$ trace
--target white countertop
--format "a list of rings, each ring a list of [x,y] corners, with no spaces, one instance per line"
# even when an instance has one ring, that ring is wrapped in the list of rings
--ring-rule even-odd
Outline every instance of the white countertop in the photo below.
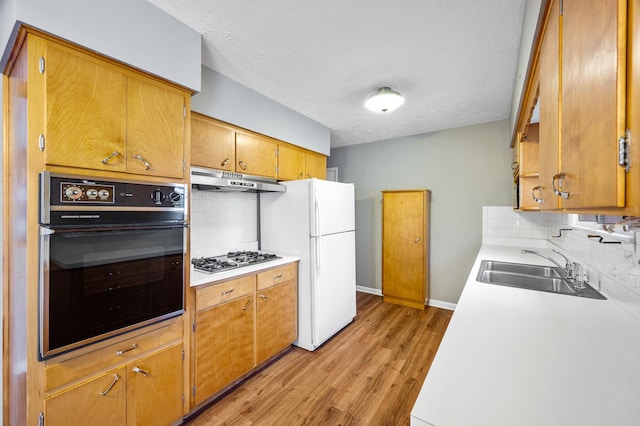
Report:
[[[273,260],[266,262],[258,263],[248,266],[244,266],[236,269],[232,269],[224,272],[208,273],[197,270],[191,264],[190,281],[190,286],[192,287],[226,280],[248,274],[254,273],[300,260],[300,257],[284,255],[279,259]]]
[[[607,426],[640,425],[640,323],[612,300],[597,300],[521,289],[477,282],[476,277],[481,260],[497,260],[546,265],[553,265],[540,257],[520,254],[521,246],[484,245],[478,255],[451,321],[411,413],[411,425],[454,426],[503,426],[552,425]]]

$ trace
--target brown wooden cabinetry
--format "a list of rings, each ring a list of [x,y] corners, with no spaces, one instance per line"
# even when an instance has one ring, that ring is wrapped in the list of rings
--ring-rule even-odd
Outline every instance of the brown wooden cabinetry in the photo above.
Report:
[[[297,337],[297,264],[290,265],[270,270],[258,274],[256,306],[256,365],[260,364],[289,347]]]
[[[276,178],[277,174],[277,144],[266,138],[247,133],[236,132],[236,171],[252,175]]]
[[[192,113],[191,120],[191,149],[192,153],[191,164],[204,167],[208,167],[222,170],[231,171],[235,171],[235,135],[233,127],[224,124],[197,113]]]
[[[326,179],[326,157],[320,154],[222,122],[198,113],[193,113],[191,117],[191,164],[193,165],[283,180],[290,180],[310,178]]]
[[[183,365],[181,335],[182,321],[173,319],[168,326],[156,327],[155,330],[109,344],[97,350],[80,350],[79,356],[65,355],[46,361],[46,387],[48,391],[44,406],[44,419],[46,425],[64,425],[77,424],[106,425],[119,424],[123,425],[168,424],[181,418],[183,411]],[[113,367],[102,373],[94,374],[106,368]]]
[[[545,2],[544,17],[538,30],[538,41],[534,49],[528,85],[533,90],[539,86],[540,121],[539,128],[539,188],[536,192],[540,210],[552,211],[613,212],[620,214],[640,215],[640,199],[637,193],[640,177],[633,165],[639,156],[632,147],[629,155],[631,168],[627,169],[623,161],[620,165],[620,151],[627,129],[634,133],[633,104],[640,99],[633,63],[638,47],[630,41],[637,27],[638,1],[552,0]],[[520,123],[527,120],[528,105],[525,99],[520,110]]]
[[[254,322],[255,274],[224,283],[220,286],[214,285],[196,289],[196,305],[200,307],[196,314],[194,340],[194,404],[198,405],[246,373],[254,367]]]
[[[290,145],[280,144],[278,147],[278,180],[290,180],[315,178],[322,179],[326,179],[326,156],[294,147]]]
[[[382,283],[383,301],[423,309],[429,296],[429,204],[430,190],[401,190],[399,191],[382,191],[382,204],[383,208],[382,217]]]
[[[183,179],[185,159],[185,119],[189,101],[189,93],[141,75],[137,75],[114,63],[52,40],[40,39],[33,35],[34,57],[30,60],[41,63],[42,95],[43,113],[45,117],[41,141],[45,156],[45,162],[51,165],[130,173]]]
[[[256,367],[289,347],[297,337],[297,261],[260,272],[225,281],[197,287],[195,291],[195,301],[196,309],[194,326],[193,353],[193,407],[202,404],[240,379]]]

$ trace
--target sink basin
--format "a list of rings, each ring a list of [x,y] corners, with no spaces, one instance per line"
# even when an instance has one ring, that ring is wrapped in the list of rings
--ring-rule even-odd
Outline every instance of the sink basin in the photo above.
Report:
[[[532,290],[583,297],[605,300],[605,297],[587,283],[585,289],[577,289],[570,283],[566,280],[561,272],[560,268],[537,265],[505,262],[489,260],[483,260],[476,279],[480,282]]]

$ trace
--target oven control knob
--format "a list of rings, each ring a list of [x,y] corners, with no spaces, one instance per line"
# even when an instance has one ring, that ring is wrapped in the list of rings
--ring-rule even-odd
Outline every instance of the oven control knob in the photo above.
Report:
[[[171,192],[168,197],[171,202],[175,204],[180,202],[182,198],[182,196],[180,193],[173,191],[175,192]]]
[[[91,199],[95,199],[98,195],[98,191],[95,189],[91,188],[86,191],[86,195]]]
[[[158,205],[161,204],[165,197],[165,196],[161,191],[160,189],[157,189],[151,193],[151,198],[154,202],[154,203]]]
[[[98,196],[102,199],[108,199],[109,195],[110,197],[110,193],[109,191],[105,189],[101,189],[98,193]]]
[[[82,197],[82,191],[79,187],[75,186],[70,186],[66,188],[65,193],[66,197],[72,200],[76,200]]]

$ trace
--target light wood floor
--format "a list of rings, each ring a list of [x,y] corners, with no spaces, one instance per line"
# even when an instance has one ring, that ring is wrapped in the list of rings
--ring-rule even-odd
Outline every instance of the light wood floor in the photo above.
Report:
[[[363,293],[357,293],[357,316],[354,322],[313,353],[296,347],[189,422],[189,426],[217,425],[408,425],[411,410],[452,314],[451,311],[430,307],[423,311],[384,303],[381,297]]]

